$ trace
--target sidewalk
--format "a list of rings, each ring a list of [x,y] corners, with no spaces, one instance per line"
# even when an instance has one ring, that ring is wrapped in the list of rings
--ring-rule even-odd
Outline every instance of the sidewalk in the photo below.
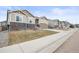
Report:
[[[3,31],[1,32],[0,33],[0,48],[4,46],[7,46],[8,42],[9,34],[8,36],[8,31]]]

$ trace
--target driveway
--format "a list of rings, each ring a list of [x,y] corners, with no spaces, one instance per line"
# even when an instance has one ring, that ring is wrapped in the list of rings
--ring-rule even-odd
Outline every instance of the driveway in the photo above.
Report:
[[[1,32],[0,33],[0,47],[7,46],[8,44],[8,39],[9,35],[8,37],[8,31],[3,31]]]

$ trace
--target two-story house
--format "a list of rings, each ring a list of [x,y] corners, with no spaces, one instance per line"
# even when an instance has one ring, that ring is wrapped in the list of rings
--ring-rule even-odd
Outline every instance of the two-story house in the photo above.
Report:
[[[28,29],[35,29],[44,28],[42,29],[47,28],[48,28],[48,21],[46,17],[36,17],[32,15],[29,11],[25,10],[18,10],[12,11],[8,10],[7,13],[7,20],[8,26],[10,30],[15,30]]]

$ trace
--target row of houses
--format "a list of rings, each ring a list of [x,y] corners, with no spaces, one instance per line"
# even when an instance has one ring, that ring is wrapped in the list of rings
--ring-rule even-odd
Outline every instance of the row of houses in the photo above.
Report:
[[[15,11],[8,10],[7,13],[7,21],[2,23],[7,23],[4,25],[7,25],[7,28],[10,30],[20,30],[33,29],[46,29],[50,28],[54,29],[52,28],[59,29],[66,29],[70,28],[70,24],[71,25],[69,22],[65,21],[59,21],[59,19],[56,19],[52,20],[54,19],[49,19],[44,16],[43,17],[39,17],[32,15],[29,11],[25,10],[13,10]],[[2,25],[1,24],[1,26],[2,26]]]
[[[7,14],[8,12],[7,17],[8,17],[7,20],[9,22],[7,22],[9,26],[10,30],[15,30],[28,29],[41,29],[45,28],[43,29],[48,28],[48,19],[45,17],[39,17],[32,15],[29,11],[25,10],[17,10],[15,11],[8,11]]]
[[[69,29],[71,25],[69,22],[65,21],[59,21],[59,19],[55,19],[53,20],[49,20],[49,28],[53,28],[60,29]]]

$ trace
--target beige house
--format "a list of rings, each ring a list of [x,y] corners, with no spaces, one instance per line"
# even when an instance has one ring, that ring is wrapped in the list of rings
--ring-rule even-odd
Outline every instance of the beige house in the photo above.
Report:
[[[0,21],[0,31],[3,31],[8,29],[7,26],[7,22],[6,21],[2,21],[1,23]]]
[[[79,24],[74,24],[75,28],[79,28]]]
[[[49,28],[60,29],[69,29],[71,24],[69,22],[65,21],[60,21],[57,19],[53,19],[55,20],[49,20],[48,25],[49,23]]]
[[[10,30],[15,30],[28,29],[38,29],[42,28],[43,29],[48,28],[48,21],[46,17],[36,17],[32,15],[29,11],[25,10],[18,10],[12,11],[8,10],[7,13],[7,20],[8,26]]]
[[[61,29],[69,29],[71,24],[69,22],[65,21],[60,21],[60,25]]]
[[[48,19],[44,16],[42,17],[37,17],[35,18],[39,20],[38,25],[39,23],[39,29],[47,29],[48,27]]]
[[[49,28],[57,28],[55,29],[59,28],[60,21],[58,20],[60,19],[55,19],[53,20],[49,19],[48,25],[49,23]]]

